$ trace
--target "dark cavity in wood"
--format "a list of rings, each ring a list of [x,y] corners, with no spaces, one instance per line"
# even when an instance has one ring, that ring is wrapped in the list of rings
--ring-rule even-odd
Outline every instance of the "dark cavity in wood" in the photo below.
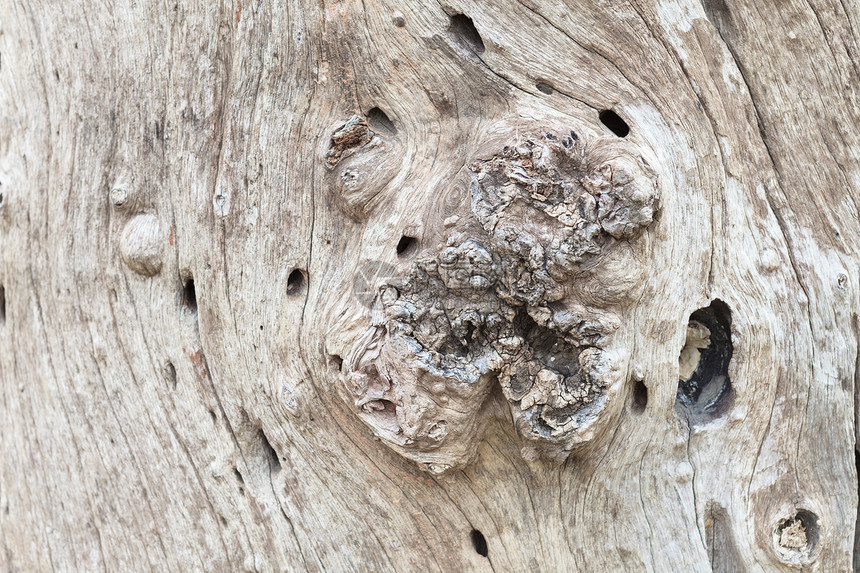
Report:
[[[177,386],[177,376],[176,372],[175,367],[172,362],[169,361],[164,364],[163,370],[163,374],[165,379],[168,383],[173,391]]]
[[[418,246],[418,242],[416,238],[404,235],[401,238],[396,247],[396,252],[399,256],[404,257],[412,255],[416,251]]]
[[[716,298],[709,306],[695,311],[690,317],[687,340],[679,359],[681,373],[676,400],[676,406],[692,424],[703,423],[722,415],[729,405],[731,392],[731,383],[728,371],[733,352],[731,337],[731,312],[728,305]],[[691,360],[695,367],[687,379],[683,379],[685,367],[683,362]]]
[[[267,456],[271,472],[276,473],[280,472],[282,467],[280,460],[264,431],[261,428],[259,434],[263,453]]]
[[[182,307],[187,309],[194,313],[196,313],[198,309],[197,299],[195,286],[193,278],[189,278],[184,282],[182,297]]]
[[[648,389],[644,382],[640,380],[634,381],[631,409],[634,414],[641,414],[646,409],[648,401]]]
[[[484,43],[471,18],[463,14],[457,14],[450,17],[450,21],[449,30],[453,36],[462,42],[465,46],[478,55],[482,54],[485,50]]]
[[[541,92],[545,94],[549,95],[553,94],[555,90],[550,84],[543,82],[538,82],[535,87]]]
[[[708,20],[712,23],[722,37],[732,28],[732,14],[724,0],[703,0],[703,7]]]
[[[293,297],[301,295],[305,291],[307,279],[306,281],[306,272],[297,268],[292,271],[288,277],[286,292],[288,296]]]
[[[709,560],[713,573],[732,573],[744,570],[743,561],[738,552],[729,515],[726,509],[718,504],[712,502],[706,507],[705,520],[705,540]]]
[[[602,110],[599,114],[599,118],[602,124],[618,137],[623,138],[629,134],[630,129],[627,123],[613,110]]]
[[[397,131],[396,127],[393,122],[383,110],[378,107],[374,107],[367,112],[366,117],[367,122],[372,131],[386,135],[396,135]]]
[[[473,547],[478,554],[484,557],[488,557],[488,547],[487,542],[482,532],[476,529],[473,529],[470,534],[471,539]]]
[[[820,527],[818,515],[805,509],[798,509],[795,515],[779,520],[773,534],[774,549],[782,562],[796,566],[801,566],[814,561],[817,556],[817,548],[820,537]]]

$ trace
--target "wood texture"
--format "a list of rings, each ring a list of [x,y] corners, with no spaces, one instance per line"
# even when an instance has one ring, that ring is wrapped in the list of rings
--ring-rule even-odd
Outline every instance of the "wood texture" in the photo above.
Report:
[[[855,461],[860,253],[857,198],[860,193],[859,8],[854,2],[781,0],[776,6],[748,0],[575,2],[562,0],[268,2],[71,4],[1,0],[0,19],[0,563],[4,570],[569,571],[852,571],[858,503]],[[569,130],[589,142],[619,139],[655,171],[660,211],[622,257],[604,256],[593,277],[635,282],[635,298],[618,303],[619,325],[611,340],[618,375],[599,432],[561,463],[525,455],[504,393],[495,385],[474,408],[476,459],[436,476],[375,438],[343,381],[350,351],[371,324],[376,287],[440,252],[452,216],[470,217],[472,164],[539,133]],[[730,389],[713,412],[691,414],[679,397],[679,354],[700,350],[707,333],[687,344],[690,316],[718,299],[730,309]],[[571,283],[580,301],[602,309],[612,285],[590,290],[586,280]],[[355,115],[377,138],[333,137]],[[630,129],[621,139],[600,119],[612,109]]]

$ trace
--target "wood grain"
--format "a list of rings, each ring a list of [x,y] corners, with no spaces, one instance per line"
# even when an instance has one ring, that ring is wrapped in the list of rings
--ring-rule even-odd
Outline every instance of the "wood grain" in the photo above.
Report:
[[[557,571],[850,571],[855,562],[858,325],[860,156],[859,7],[853,2],[785,0],[773,6],[746,0],[517,1],[363,2],[70,3],[6,0],[0,4],[0,559],[4,570]],[[660,192],[660,212],[629,250],[641,272],[614,339],[620,371],[609,420],[589,445],[561,462],[524,460],[508,402],[497,385],[475,411],[481,425],[474,461],[442,476],[431,475],[375,438],[343,383],[343,360],[373,319],[368,294],[444,244],[451,216],[469,217],[472,163],[543,130],[573,130],[587,141],[619,138],[599,117],[610,109],[630,128],[623,141],[654,169]],[[679,354],[686,345],[690,315],[719,299],[731,310],[731,395],[714,417],[690,418],[677,405]],[[600,308],[609,291],[588,287],[604,276],[624,277],[628,262],[610,257],[587,279],[568,285],[583,302]],[[329,162],[333,136],[355,115],[380,137]],[[475,550],[473,529],[485,537],[487,556]],[[402,236],[417,241],[398,255]]]

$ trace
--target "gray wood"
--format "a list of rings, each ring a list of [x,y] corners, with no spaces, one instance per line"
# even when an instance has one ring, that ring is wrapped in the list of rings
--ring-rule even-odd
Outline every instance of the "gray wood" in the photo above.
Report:
[[[2,0],[0,8],[0,559],[3,570],[570,571],[852,571],[857,517],[857,416],[860,154],[859,9],[855,2],[785,0],[773,6],[748,0],[404,2],[69,3]],[[488,366],[471,382],[455,373],[431,385],[426,359],[454,351],[397,328],[393,300],[449,305],[456,316],[465,303],[529,314],[585,370],[566,379],[538,358],[497,354],[500,337],[481,325]],[[499,184],[519,198],[509,207],[493,198],[481,212],[479,174],[495,161],[577,191],[576,234],[591,224],[591,251],[542,283],[558,293],[503,300],[504,271],[513,268],[512,240],[494,239],[496,215],[519,234],[551,244],[568,224],[534,210],[551,204],[506,178]],[[481,243],[499,264],[491,286],[440,287],[441,270],[406,285],[403,279],[469,239]],[[717,299],[730,310],[731,359],[725,372],[707,370],[730,354],[719,324],[693,314]],[[544,171],[522,167],[539,146],[555,150]],[[515,364],[530,364],[525,395],[504,374]],[[630,129],[620,138],[599,117],[612,109]],[[567,416],[555,435],[536,416],[554,410]],[[355,384],[357,373],[390,387],[378,396]],[[589,332],[559,329],[561,308]],[[508,318],[505,327],[536,347],[520,323]],[[560,252],[549,247],[537,259],[536,269]],[[473,529],[486,539],[486,556],[479,554]],[[461,361],[478,365],[471,342]],[[373,378],[370,362],[391,370]]]

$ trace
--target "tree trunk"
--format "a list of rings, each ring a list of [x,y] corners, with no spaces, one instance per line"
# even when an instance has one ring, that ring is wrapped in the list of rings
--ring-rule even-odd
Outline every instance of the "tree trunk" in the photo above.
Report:
[[[855,458],[860,274],[859,7],[852,2],[784,0],[776,9],[751,0],[470,2],[116,3],[0,2],[0,539],[3,570],[570,571],[852,571],[858,504]]]

